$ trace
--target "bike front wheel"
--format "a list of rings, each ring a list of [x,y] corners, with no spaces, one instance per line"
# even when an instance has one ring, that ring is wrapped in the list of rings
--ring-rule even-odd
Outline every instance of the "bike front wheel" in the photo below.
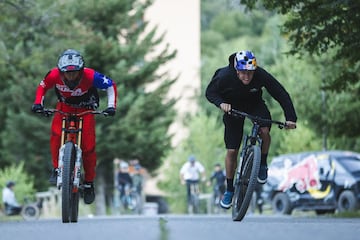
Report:
[[[63,223],[73,222],[77,222],[78,198],[76,202],[76,196],[78,196],[78,193],[73,193],[73,188],[74,170],[76,155],[76,149],[74,143],[70,142],[66,142],[65,145],[63,159],[62,182],[62,219]]]
[[[78,220],[78,213],[79,205],[79,201],[80,195],[79,197],[79,192],[77,191],[78,192],[74,192],[72,193],[71,202],[71,212],[70,221],[73,222],[77,222]]]
[[[250,203],[254,191],[257,183],[257,176],[259,171],[261,158],[261,148],[257,145],[253,145],[248,147],[247,147],[245,155],[240,163],[239,163],[236,175],[234,186],[235,189],[234,194],[232,213],[232,217],[233,221],[241,221],[244,217],[246,213]]]

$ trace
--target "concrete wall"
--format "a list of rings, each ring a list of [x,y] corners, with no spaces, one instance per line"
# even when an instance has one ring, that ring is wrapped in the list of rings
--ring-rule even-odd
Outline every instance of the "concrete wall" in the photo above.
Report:
[[[158,35],[165,33],[165,38],[163,44],[169,44],[171,50],[177,50],[177,57],[160,69],[161,72],[168,71],[172,77],[180,76],[177,81],[170,90],[169,97],[179,98],[176,108],[180,118],[187,113],[193,113],[198,109],[193,99],[200,90],[200,0],[155,0],[153,5],[148,10],[145,17],[150,23],[150,26],[158,26]],[[172,143],[176,145],[179,141],[185,137],[187,133],[186,129],[182,127],[181,123],[177,121],[170,127],[170,133],[176,133]]]

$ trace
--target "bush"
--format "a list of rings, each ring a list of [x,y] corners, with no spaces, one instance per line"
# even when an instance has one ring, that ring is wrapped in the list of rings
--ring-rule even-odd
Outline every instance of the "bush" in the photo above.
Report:
[[[30,198],[34,196],[35,192],[34,188],[33,177],[29,176],[24,170],[24,164],[22,161],[20,164],[16,165],[12,165],[8,167],[1,169],[0,170],[0,188],[3,189],[8,181],[14,181],[16,184],[14,188],[15,195],[19,203],[23,205],[25,198],[32,199]]]

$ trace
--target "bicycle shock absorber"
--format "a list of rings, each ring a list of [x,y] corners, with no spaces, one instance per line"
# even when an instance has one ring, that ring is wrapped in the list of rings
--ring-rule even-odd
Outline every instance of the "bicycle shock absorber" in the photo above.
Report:
[[[59,190],[62,184],[62,178],[63,164],[63,160],[65,145],[63,145],[59,150],[58,164],[58,168],[57,183],[57,187]]]
[[[60,148],[59,150],[58,159],[58,164],[57,181],[57,187],[59,190],[62,184],[62,180],[63,164],[63,159],[65,146],[63,144]],[[62,119],[62,125],[61,140],[62,145],[64,142],[65,134],[66,119],[64,116]]]
[[[78,188],[80,184],[81,172],[81,163],[82,151],[80,147],[77,146],[79,145],[75,145],[76,149],[76,156],[74,172],[74,177],[73,186],[77,188]]]
[[[76,152],[76,157],[74,173],[74,177],[73,186],[77,188],[78,188],[80,184],[81,172],[81,165],[82,151],[80,146],[81,142],[82,130],[83,123],[83,119],[82,116],[79,120],[78,132],[77,139],[77,144],[75,144]]]

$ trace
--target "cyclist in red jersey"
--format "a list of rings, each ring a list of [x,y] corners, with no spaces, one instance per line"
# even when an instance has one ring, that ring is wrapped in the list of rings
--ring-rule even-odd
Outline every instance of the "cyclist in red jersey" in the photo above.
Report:
[[[43,110],[43,104],[45,95],[49,89],[54,89],[58,98],[56,109],[66,112],[77,113],[92,109],[96,109],[99,105],[99,98],[97,88],[106,91],[108,100],[105,111],[110,116],[115,116],[117,93],[116,85],[114,81],[108,77],[90,68],[86,68],[82,55],[77,51],[72,49],[68,49],[61,54],[58,60],[57,67],[51,69],[37,87],[36,91],[35,100],[32,106],[32,112],[39,112]],[[93,114],[83,116],[83,122],[82,155],[85,174],[84,189],[84,203],[91,204],[95,198],[94,184],[96,161],[95,142],[96,144],[95,133],[95,119]],[[58,161],[58,155],[61,142],[62,114],[55,114],[52,123],[51,130],[50,145],[52,157],[53,170],[49,182],[56,185]]]

